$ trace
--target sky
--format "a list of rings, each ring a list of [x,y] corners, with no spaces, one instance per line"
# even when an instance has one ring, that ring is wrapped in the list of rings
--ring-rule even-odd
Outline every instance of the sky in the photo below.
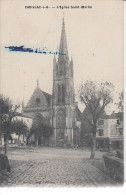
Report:
[[[1,7],[0,14],[1,32],[0,39],[1,43],[0,50],[0,70],[1,68],[0,77],[0,93],[10,97],[14,101],[20,102],[24,101],[26,105],[36,86],[36,80],[39,79],[40,88],[44,91],[52,94],[53,64],[53,54],[37,54],[33,53],[11,52],[4,47],[7,46],[19,46],[24,45],[25,47],[38,48],[47,47],[49,51],[55,51],[59,45],[61,32],[62,20],[64,15],[69,58],[73,57],[74,67],[74,79],[75,91],[76,93],[81,82],[90,79],[100,82],[103,81],[107,81],[112,82],[115,86],[115,97],[123,88],[123,44],[123,6],[122,2],[118,0],[104,1],[67,1],[51,1],[33,0],[0,0]],[[73,5],[86,6],[90,5],[93,8],[77,9],[76,8],[70,9],[59,9],[55,8],[43,9],[25,9],[25,5],[40,5],[56,6],[65,5],[69,6]]]

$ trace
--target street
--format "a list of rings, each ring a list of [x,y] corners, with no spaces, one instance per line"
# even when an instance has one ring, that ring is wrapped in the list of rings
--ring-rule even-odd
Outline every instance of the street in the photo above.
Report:
[[[112,180],[105,174],[103,172],[97,163],[95,164],[98,166],[93,166],[89,159],[90,155],[90,150],[82,150],[54,148],[27,148],[15,149],[11,148],[8,156],[11,167],[11,173],[6,176],[6,181],[2,184],[5,186],[41,186],[52,187],[58,186],[67,187],[71,187],[82,186],[80,187],[88,186],[92,186],[96,187],[98,186],[113,185],[117,183]],[[101,152],[96,152],[96,161],[101,163],[103,166],[102,155],[105,153]]]

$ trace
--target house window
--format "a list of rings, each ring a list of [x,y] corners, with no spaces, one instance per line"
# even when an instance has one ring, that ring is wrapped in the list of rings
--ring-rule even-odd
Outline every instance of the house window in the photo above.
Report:
[[[63,85],[59,85],[58,88],[58,103],[64,103],[65,101],[65,86]]]
[[[98,123],[98,125],[104,125],[104,120],[99,120]]]
[[[99,136],[103,136],[104,134],[103,129],[99,129]]]
[[[120,120],[118,118],[117,123],[117,125],[120,125]]]
[[[15,140],[12,140],[13,145],[15,142]]]
[[[123,129],[121,129],[123,128],[119,129],[119,134],[122,135],[123,135]]]

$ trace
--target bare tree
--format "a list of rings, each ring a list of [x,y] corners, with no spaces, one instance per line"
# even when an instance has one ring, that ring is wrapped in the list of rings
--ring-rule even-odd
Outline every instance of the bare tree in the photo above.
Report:
[[[119,102],[115,104],[117,105],[119,110],[122,112],[124,111],[124,91],[121,91],[119,94]]]
[[[20,106],[18,105],[13,105],[10,99],[2,96],[1,94],[0,96],[0,103],[1,101],[0,109],[1,125],[1,131],[4,133],[5,137],[5,154],[9,153],[8,152],[8,144],[9,138],[11,131],[11,124],[13,117],[17,116],[17,111]]]
[[[89,111],[92,117],[92,120],[89,120],[90,126],[91,124],[92,141],[91,154],[90,158],[93,159],[94,159],[95,156],[96,140],[97,122],[104,110],[107,105],[113,101],[112,98],[112,92],[114,88],[113,84],[108,82],[101,83],[97,83],[93,81],[89,80],[88,80],[84,83],[83,83],[80,85],[79,94],[80,101],[85,104],[85,105]]]

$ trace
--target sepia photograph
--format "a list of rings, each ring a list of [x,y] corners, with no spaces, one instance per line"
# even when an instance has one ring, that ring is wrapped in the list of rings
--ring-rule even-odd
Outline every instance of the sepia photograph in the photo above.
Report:
[[[83,0],[73,0],[69,1],[61,0],[0,0],[0,66],[0,188],[11,187],[67,187],[82,187],[122,187],[124,183],[124,75],[124,2],[120,0]]]

